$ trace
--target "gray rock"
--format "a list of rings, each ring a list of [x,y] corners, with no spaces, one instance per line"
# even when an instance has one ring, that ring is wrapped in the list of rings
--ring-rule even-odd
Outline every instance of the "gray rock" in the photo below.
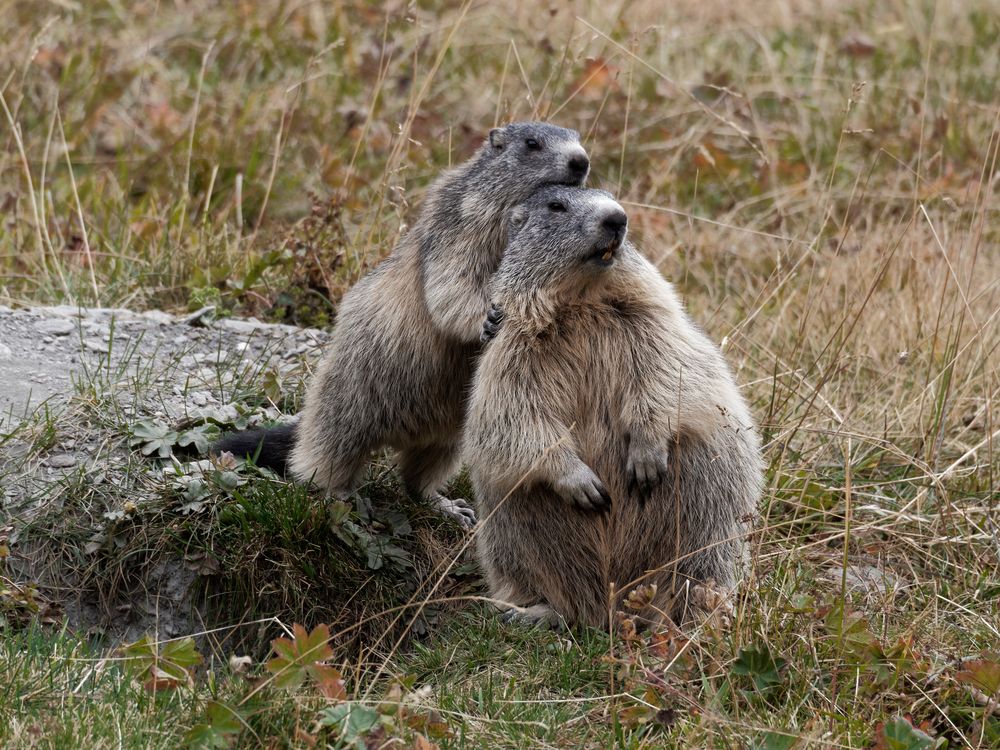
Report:
[[[89,308],[81,311],[83,315],[94,320],[103,321],[107,321],[113,318],[120,320],[132,320],[138,315],[134,312],[125,308]]]
[[[184,318],[183,322],[188,325],[195,326],[206,327],[210,325],[215,317],[216,313],[216,306],[210,305],[202,308]]]
[[[110,335],[110,326],[107,324],[91,321],[87,321],[84,325],[84,329],[90,334],[101,337],[106,338]]]
[[[168,325],[175,322],[175,318],[168,313],[158,310],[150,310],[142,313],[142,317],[155,323],[162,325]]]
[[[46,461],[49,466],[55,468],[69,468],[75,466],[77,462],[76,457],[70,454],[64,454],[57,454],[49,456]]]
[[[241,334],[250,334],[270,328],[269,324],[264,323],[254,318],[243,319],[225,318],[215,322],[215,327]]]
[[[80,317],[86,314],[86,310],[74,305],[59,305],[39,308],[36,310],[43,315],[49,316],[72,317]]]
[[[40,333],[58,336],[65,336],[73,333],[76,329],[76,324],[72,321],[66,318],[53,318],[49,319],[44,319],[35,323],[35,327]]]
[[[10,359],[13,357],[13,353],[10,347],[4,344],[0,343],[0,360]]]

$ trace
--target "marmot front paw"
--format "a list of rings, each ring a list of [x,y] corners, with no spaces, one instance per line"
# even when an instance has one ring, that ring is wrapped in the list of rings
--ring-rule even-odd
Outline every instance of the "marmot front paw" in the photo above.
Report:
[[[465,529],[471,529],[476,523],[476,518],[475,511],[465,499],[459,498],[451,499],[437,492],[432,499],[434,504],[442,514],[452,518],[460,524]]]
[[[585,464],[581,463],[579,467],[567,475],[554,482],[554,489],[565,500],[576,505],[583,510],[600,511],[610,510],[611,498],[603,484],[594,472]]]
[[[486,343],[494,338],[498,333],[504,318],[504,312],[499,306],[494,303],[491,304],[482,328],[480,339],[481,343]]]
[[[629,485],[640,490],[648,490],[667,477],[669,455],[667,450],[653,446],[632,445],[629,450],[626,469]]]

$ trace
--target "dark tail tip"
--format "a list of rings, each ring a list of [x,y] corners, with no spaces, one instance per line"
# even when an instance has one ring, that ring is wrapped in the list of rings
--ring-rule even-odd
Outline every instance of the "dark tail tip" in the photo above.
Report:
[[[227,435],[211,446],[210,453],[216,455],[227,451],[233,454],[236,458],[253,460],[256,466],[269,469],[277,473],[285,473],[289,456],[295,440],[295,424],[241,431]]]

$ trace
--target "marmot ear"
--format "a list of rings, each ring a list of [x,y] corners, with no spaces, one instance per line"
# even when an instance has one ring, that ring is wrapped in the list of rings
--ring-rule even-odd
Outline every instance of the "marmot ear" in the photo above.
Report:
[[[527,207],[523,205],[519,205],[512,209],[510,216],[510,223],[512,228],[517,229],[521,228],[526,222],[529,214]]]
[[[507,134],[503,128],[495,128],[490,130],[489,135],[489,140],[492,147],[501,151],[507,142]]]

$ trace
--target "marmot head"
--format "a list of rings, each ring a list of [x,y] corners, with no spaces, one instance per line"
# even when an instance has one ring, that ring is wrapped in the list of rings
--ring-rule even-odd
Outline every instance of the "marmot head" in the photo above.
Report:
[[[501,198],[509,206],[528,198],[539,187],[547,185],[582,185],[589,171],[590,162],[576,131],[544,123],[530,122],[518,122],[491,130],[481,152],[489,173],[489,192],[492,197]]]
[[[508,230],[508,245],[497,273],[497,287],[520,293],[544,288],[553,297],[561,297],[560,291],[578,295],[584,288],[601,279],[616,262],[623,249],[627,228],[627,214],[607,191],[559,186],[541,188],[510,212]]]

